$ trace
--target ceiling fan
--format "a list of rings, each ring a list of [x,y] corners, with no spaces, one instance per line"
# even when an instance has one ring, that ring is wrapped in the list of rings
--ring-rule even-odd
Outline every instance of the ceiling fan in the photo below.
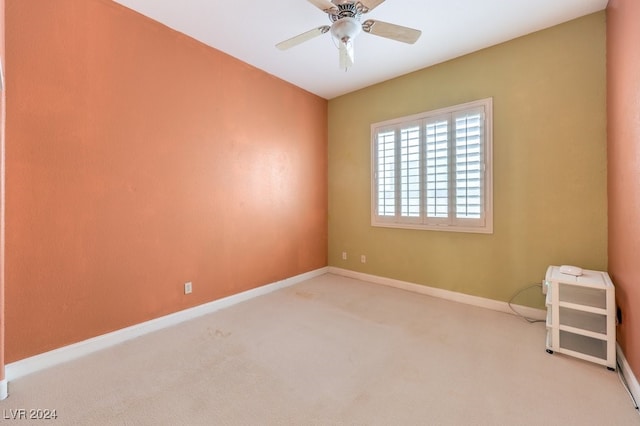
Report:
[[[327,14],[332,24],[318,27],[277,44],[276,47],[281,50],[286,50],[311,39],[326,33],[330,31],[339,49],[340,67],[346,70],[354,63],[353,41],[361,31],[371,34],[410,44],[416,43],[422,31],[377,20],[369,19],[361,23],[361,16],[371,11],[386,0],[361,0],[357,1],[341,0],[307,0]]]

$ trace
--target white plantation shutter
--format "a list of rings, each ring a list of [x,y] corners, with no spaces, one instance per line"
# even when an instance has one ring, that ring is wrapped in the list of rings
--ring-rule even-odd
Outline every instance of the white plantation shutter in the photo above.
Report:
[[[395,131],[386,131],[378,134],[377,139],[377,151],[378,155],[377,174],[377,192],[378,200],[377,211],[379,216],[395,216],[395,201],[396,197],[395,190],[395,166]]]
[[[492,208],[491,131],[492,99],[484,100],[372,125],[373,178],[372,183],[372,225],[474,232],[492,232]]]
[[[400,200],[401,216],[406,217],[420,217],[421,201],[421,189],[420,175],[421,165],[420,157],[421,151],[420,147],[421,143],[420,138],[420,125],[400,129],[400,179],[401,183],[400,192]]]
[[[432,121],[428,121],[425,127],[426,135],[426,213],[427,217],[438,218],[447,218],[449,213],[449,197],[448,193],[449,181],[449,166],[448,162],[449,154],[449,124],[448,120],[440,118]]]
[[[456,180],[455,185],[456,207],[456,218],[480,219],[482,215],[482,198],[483,164],[482,151],[483,115],[481,111],[469,111],[463,113],[455,114],[455,172]]]

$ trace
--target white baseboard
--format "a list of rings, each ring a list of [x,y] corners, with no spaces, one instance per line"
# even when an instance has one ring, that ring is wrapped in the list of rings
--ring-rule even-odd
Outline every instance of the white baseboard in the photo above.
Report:
[[[625,356],[619,344],[617,346],[617,360],[621,370],[621,372],[634,399],[635,399],[636,403],[640,404],[640,385],[630,366],[627,361]]]
[[[116,345],[137,337],[190,320],[275,291],[327,273],[328,266],[280,281],[266,285],[165,316],[86,340],[12,363],[6,366],[5,375],[5,387],[7,382],[59,364],[67,362],[100,350]]]
[[[508,303],[486,298],[451,291],[408,282],[377,276],[353,271],[335,267],[329,267],[329,273],[379,284],[435,297],[507,313],[513,314],[513,312],[509,307]],[[526,317],[538,320],[545,320],[547,311],[520,305],[513,305],[519,313]]]
[[[8,396],[8,384],[7,379],[4,379],[0,381],[0,400],[3,400],[7,398]]]

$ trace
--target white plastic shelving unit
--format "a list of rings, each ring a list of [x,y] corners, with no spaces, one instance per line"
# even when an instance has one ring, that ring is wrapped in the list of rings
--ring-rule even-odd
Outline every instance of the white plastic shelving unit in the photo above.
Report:
[[[546,321],[547,331],[546,348],[549,353],[558,352],[603,365],[612,370],[616,369],[615,289],[608,274],[602,271],[584,270],[580,277],[561,273],[559,266],[548,266],[543,288],[546,292],[547,317]]]

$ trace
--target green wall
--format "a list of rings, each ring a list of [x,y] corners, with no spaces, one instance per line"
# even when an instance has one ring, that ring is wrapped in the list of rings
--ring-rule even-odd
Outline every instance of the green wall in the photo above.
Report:
[[[549,264],[575,264],[590,269],[607,270],[606,121],[605,12],[599,12],[370,87],[329,101],[329,265],[478,296],[505,301],[516,291],[528,285],[540,282]],[[371,191],[371,159],[370,124],[377,122],[479,99],[493,96],[494,106],[494,186],[494,233],[489,235],[438,231],[408,230],[374,227],[370,225]],[[543,299],[536,290],[523,293],[515,302],[540,307]],[[367,255],[367,263],[360,263],[360,254]],[[347,251],[348,259],[342,261],[342,251]]]

